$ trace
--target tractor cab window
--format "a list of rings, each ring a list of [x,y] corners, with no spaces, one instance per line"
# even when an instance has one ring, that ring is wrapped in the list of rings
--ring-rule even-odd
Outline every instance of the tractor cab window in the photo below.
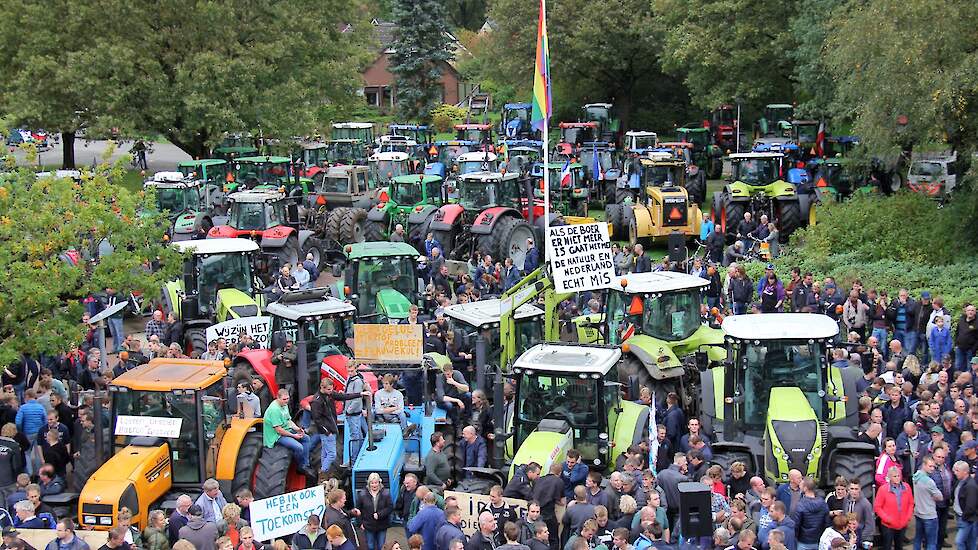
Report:
[[[425,187],[425,196],[428,202],[438,202],[438,200],[441,196],[442,182],[440,179],[433,179],[424,183]]]
[[[607,302],[605,307],[604,319],[607,323],[607,334],[608,344],[616,345],[622,342],[622,334],[626,329],[626,304],[625,300],[630,298],[620,291],[610,290],[607,295]]]
[[[818,129],[817,125],[806,124],[804,125],[796,125],[795,127],[797,135],[796,138],[799,143],[814,143],[817,139]]]
[[[156,199],[157,205],[160,211],[168,211],[174,214],[184,211],[192,205],[190,195],[191,189],[169,188],[157,188],[156,193]]]
[[[283,224],[285,219],[284,210],[284,203],[281,201],[273,203],[266,203],[265,207],[265,211],[267,223],[267,227],[274,227]]]
[[[499,204],[496,194],[497,191],[495,182],[488,182],[476,179],[469,180],[460,180],[460,202],[465,209],[476,210]]]
[[[336,163],[349,162],[357,156],[352,142],[337,142],[335,143],[330,143],[326,150],[325,160],[331,163]]]
[[[280,177],[284,176],[285,172],[281,165],[275,165],[263,163],[258,163],[244,162],[236,165],[236,169],[235,180],[249,188],[264,184],[277,184]]]
[[[447,166],[452,164],[459,155],[469,152],[469,147],[460,145],[445,145],[438,148],[437,161]]]
[[[598,123],[601,127],[607,126],[609,113],[602,105],[601,107],[596,106],[592,107],[585,108],[585,119],[588,121],[593,121]]]
[[[406,166],[406,162],[390,160],[381,160],[376,162],[376,171],[380,178],[381,179],[386,180],[395,177],[410,174]]]
[[[350,193],[350,178],[344,175],[340,177],[330,176],[325,177],[322,182],[321,187],[322,192],[327,193]]]
[[[266,228],[266,211],[264,203],[253,202],[234,202],[232,206],[230,214],[229,224],[233,227],[239,230],[256,230],[261,231]]]
[[[597,156],[599,165],[602,172],[606,172],[614,167],[612,155],[610,151],[589,149],[586,147],[581,150],[581,164],[589,169],[593,169],[595,163],[593,158]]]
[[[472,129],[462,129],[458,131],[457,139],[461,141],[471,141],[479,143],[483,142],[483,130],[476,128]]]
[[[945,176],[945,165],[939,162],[917,161],[912,164],[911,171],[911,176],[921,176],[935,178],[939,178]]]
[[[355,192],[360,193],[365,192],[369,188],[376,187],[376,181],[374,186],[370,187],[368,180],[368,172],[359,171],[354,173],[354,176],[356,180],[357,188]]]
[[[642,328],[644,334],[667,341],[676,341],[690,337],[701,325],[700,308],[702,301],[701,292],[697,289],[649,296],[645,298]]]
[[[224,422],[225,418],[227,395],[223,382],[218,382],[205,389],[201,397],[201,402],[202,425],[204,429],[205,441],[209,441],[214,438],[218,430]]]
[[[765,109],[765,118],[771,122],[788,121],[792,120],[793,116],[793,108],[789,106],[783,107],[769,107]]]
[[[391,185],[391,198],[395,203],[405,205],[411,205],[421,202],[422,198],[422,189],[420,184],[413,182],[393,182]]]
[[[202,315],[209,315],[216,302],[216,294],[219,289],[228,288],[235,288],[247,294],[252,294],[252,281],[251,264],[247,254],[217,254],[200,257],[197,275],[198,308]]]
[[[339,318],[327,318],[319,320],[308,320],[302,324],[303,330],[303,337],[306,343],[306,364],[311,372],[318,372],[320,365],[325,357],[335,355],[351,355],[346,341],[347,335],[352,334],[352,327],[349,321]],[[283,347],[286,340],[298,342],[298,324],[290,320],[276,317],[276,329],[272,337],[273,347]]]
[[[648,186],[661,187],[667,184],[674,185],[679,185],[681,181],[678,172],[678,167],[670,165],[644,165],[642,176],[643,182],[643,186]]]
[[[496,162],[492,162],[482,159],[477,160],[469,160],[458,163],[458,174],[466,174],[483,171],[496,171]]]
[[[516,208],[520,207],[519,200],[522,195],[520,191],[520,183],[518,179],[514,178],[508,178],[501,181],[499,186],[500,202],[507,204]]]
[[[307,167],[318,166],[325,163],[327,149],[324,147],[318,147],[314,148],[308,148],[303,150],[303,161]]]
[[[393,290],[409,300],[413,299],[417,285],[417,280],[415,272],[415,257],[402,256],[400,257],[383,257],[359,262],[357,271],[356,292],[359,296],[359,308],[362,313],[375,313],[379,294],[386,290]]]
[[[518,357],[522,353],[536,344],[544,341],[543,334],[543,319],[540,317],[530,317],[522,319],[515,320],[516,330],[516,352],[514,357]]]
[[[170,392],[156,391],[135,391],[113,392],[112,417],[114,421],[119,415],[147,417],[172,418],[181,419],[179,437],[167,439],[171,454],[174,483],[200,483],[201,457],[201,443],[198,437],[198,424],[196,394],[195,390],[178,390]],[[119,452],[122,448],[130,443],[133,436],[115,436],[114,440],[115,452]],[[214,426],[215,431],[222,417],[219,409],[214,418],[218,421]]]
[[[526,374],[519,378],[519,399],[520,403],[519,420],[535,425],[544,419],[564,419],[575,429],[597,425],[596,406],[600,392],[598,388],[599,381],[586,376],[583,378],[558,376],[546,374]]]
[[[653,135],[646,136],[630,136],[632,143],[631,149],[636,150],[642,150],[656,147],[658,142],[657,140],[657,136]]]
[[[778,159],[774,158],[745,158],[737,161],[734,165],[734,179],[752,185],[766,185],[778,179],[779,173]]]
[[[770,340],[756,344],[750,341],[742,342],[737,363],[736,378],[737,390],[743,394],[741,421],[750,428],[763,429],[766,423],[769,406],[771,389],[775,387],[797,387],[801,389],[812,407],[820,417],[823,409],[823,400],[817,393],[824,389],[819,363],[822,359],[819,355],[820,345],[806,341]]]

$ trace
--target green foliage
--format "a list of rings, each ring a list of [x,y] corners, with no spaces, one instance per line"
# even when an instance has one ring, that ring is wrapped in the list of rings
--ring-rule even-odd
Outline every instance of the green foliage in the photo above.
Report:
[[[810,118],[822,118],[830,113],[835,95],[835,83],[825,64],[823,47],[832,22],[832,14],[847,0],[808,0],[799,5],[797,13],[790,22],[790,31],[795,43],[787,53],[789,57],[794,63],[794,72],[793,76],[797,83],[796,89],[799,115]]]
[[[895,145],[906,146],[933,141],[950,143],[959,150],[976,148],[978,131],[978,36],[974,31],[978,23],[978,3],[958,0],[879,0],[871,2],[848,2],[835,12],[824,47],[825,63],[837,85],[835,116],[853,121],[853,130],[875,149]],[[901,115],[907,117],[909,123],[904,127],[897,123]]]
[[[488,0],[446,0],[445,4],[448,16],[453,26],[460,29],[475,30],[479,29],[484,23],[486,18]]]
[[[705,109],[739,98],[744,101],[760,104],[776,101],[790,101],[793,97],[791,79],[794,65],[787,55],[792,39],[788,23],[797,13],[802,2],[797,0],[651,0],[655,12],[654,27],[663,37],[662,64],[669,73],[684,77],[694,104]]]
[[[129,292],[141,292],[146,296],[155,296],[164,280],[179,274],[180,262],[176,252],[161,245],[165,224],[158,216],[141,216],[139,212],[146,198],[139,194],[124,192],[118,184],[124,173],[123,162],[112,166],[105,164],[84,172],[81,184],[68,179],[37,178],[29,168],[20,168],[5,174],[0,182],[0,272],[5,273],[0,288],[0,363],[5,364],[24,353],[60,353],[81,340],[84,330],[79,321],[83,312],[82,299],[109,287],[117,289],[127,296]],[[70,249],[79,250],[84,260],[73,266],[58,256]],[[106,240],[118,251],[94,260],[99,243]],[[155,273],[147,268],[151,262],[159,262]],[[6,157],[6,167],[13,169],[12,157]]]
[[[938,209],[935,202],[915,194],[904,193],[891,197],[871,195],[858,196],[846,202],[825,204],[819,207],[817,225],[795,232],[787,254],[777,259],[779,277],[787,278],[791,267],[798,266],[804,272],[810,271],[818,277],[833,276],[843,285],[848,286],[858,278],[866,286],[893,291],[905,287],[915,293],[925,290],[944,297],[947,304],[958,311],[963,303],[978,301],[978,286],[974,285],[974,274],[978,269],[978,253],[973,228],[978,218],[975,213],[977,200],[972,196],[960,195],[943,209]],[[749,266],[749,271],[756,281],[763,268],[758,264]]]
[[[395,0],[393,6],[394,23],[398,26],[390,57],[390,70],[395,77],[397,111],[404,120],[427,120],[430,111],[443,99],[440,81],[444,64],[453,59],[444,4],[439,0]]]
[[[225,131],[262,129],[266,136],[308,135],[315,127],[318,108],[325,101],[336,103],[350,102],[361,85],[360,71],[374,50],[368,46],[369,24],[361,2],[326,0],[312,4],[306,0],[281,0],[273,4],[244,2],[199,2],[195,0],[138,3],[116,0],[81,2],[58,0],[51,2],[0,2],[0,75],[2,107],[30,124],[53,130],[74,130],[85,125],[157,132],[193,156],[205,155]],[[347,32],[338,22],[351,23]]]
[[[429,115],[436,132],[443,133],[451,131],[454,125],[464,121],[467,113],[466,109],[447,104],[442,104],[431,111]]]

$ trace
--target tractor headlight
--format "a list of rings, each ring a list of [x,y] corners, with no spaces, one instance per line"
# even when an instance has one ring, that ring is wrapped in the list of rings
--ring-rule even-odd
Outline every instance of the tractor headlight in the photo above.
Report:
[[[596,458],[595,460],[594,458],[593,464],[596,466],[601,466],[602,462],[601,460]]]
[[[101,525],[111,525],[112,523],[112,518],[107,516],[105,517],[101,517],[100,516],[99,521]]]
[[[97,523],[95,517],[93,516],[84,516],[83,520],[85,524],[91,524],[93,525]]]
[[[779,447],[780,446],[774,445],[773,450],[773,454],[778,457],[784,455],[784,454],[783,450]]]
[[[808,461],[813,461],[814,459],[814,454],[810,453],[806,457]]]
[[[604,432],[602,432],[598,434],[599,440],[606,441],[608,438],[608,434]]]

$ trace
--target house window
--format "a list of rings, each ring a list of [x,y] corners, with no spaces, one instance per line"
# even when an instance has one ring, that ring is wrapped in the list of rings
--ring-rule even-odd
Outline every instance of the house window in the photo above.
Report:
[[[365,99],[367,104],[371,106],[378,106],[378,92],[376,88],[365,88]]]

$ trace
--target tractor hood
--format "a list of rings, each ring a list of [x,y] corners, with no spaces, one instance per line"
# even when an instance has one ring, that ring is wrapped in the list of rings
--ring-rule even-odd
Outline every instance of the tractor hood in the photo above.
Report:
[[[775,387],[770,390],[770,396],[766,427],[765,452],[769,459],[765,461],[769,477],[779,480],[787,480],[787,474],[790,469],[797,469],[806,475],[817,476],[821,451],[822,429],[816,415],[804,393],[797,387]]]
[[[230,319],[258,316],[260,312],[260,308],[254,298],[243,292],[234,288],[224,288],[217,291],[217,303],[216,310],[218,321],[223,322]]]
[[[573,431],[569,429],[565,432],[543,431],[538,429],[529,435],[526,439],[519,443],[519,447],[512,461],[509,474],[510,479],[515,471],[515,466],[535,462],[540,465],[543,472],[549,472],[550,466],[556,462],[562,462],[567,450],[573,447]]]
[[[653,379],[660,380],[681,376],[683,372],[682,363],[672,348],[672,343],[645,335],[636,335],[629,338],[626,342],[631,352],[645,365]]]
[[[728,185],[730,195],[735,199],[745,199],[757,195],[762,195],[768,197],[791,197],[795,196],[795,187],[791,184],[780,179],[765,185],[752,185],[738,180]]]
[[[411,303],[406,297],[396,290],[389,288],[383,288],[377,294],[377,312],[383,315],[389,319],[407,319]]]
[[[185,212],[178,214],[173,223],[173,228],[174,234],[190,234],[194,232],[196,226],[197,216],[197,212],[185,211]]]
[[[172,466],[168,443],[154,446],[129,445],[106,461],[87,481],[79,497],[79,513],[83,525],[107,529],[113,524],[121,502],[136,508],[136,487],[139,487],[138,496],[141,504],[155,501],[172,487]],[[133,509],[135,522],[145,523],[138,509]]]

